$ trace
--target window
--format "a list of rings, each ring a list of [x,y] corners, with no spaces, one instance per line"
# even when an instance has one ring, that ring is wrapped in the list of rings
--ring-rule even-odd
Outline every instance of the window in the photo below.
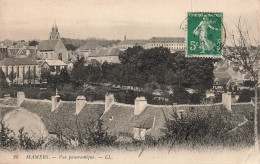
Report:
[[[17,68],[17,76],[19,79],[19,65]]]
[[[55,70],[54,66],[50,66],[50,70],[51,72],[55,72]]]
[[[60,73],[60,69],[61,71],[60,67],[61,66],[56,66],[56,73]]]
[[[62,61],[62,53],[59,53],[58,57],[59,58],[57,59]]]

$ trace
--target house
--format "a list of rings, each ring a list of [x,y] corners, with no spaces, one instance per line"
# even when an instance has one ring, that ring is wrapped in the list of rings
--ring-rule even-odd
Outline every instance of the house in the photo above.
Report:
[[[79,47],[76,51],[77,51],[79,56],[81,57],[85,57],[83,58],[87,59],[89,55],[90,54],[95,51],[97,51],[102,48],[104,47],[99,44],[95,42],[88,42],[84,45]]]
[[[67,64],[60,60],[46,60],[41,64],[41,68],[44,69],[48,69],[51,73],[52,74],[59,74],[63,68],[66,68],[67,70]]]
[[[69,59],[69,52],[66,48],[62,41],[60,40],[41,40],[38,46],[37,57],[44,60],[60,60],[64,62],[67,62]]]
[[[39,83],[40,69],[40,67],[37,62],[34,58],[6,58],[0,61],[0,66],[3,71],[4,72],[8,82],[10,83],[17,84],[35,84]]]
[[[225,90],[227,85],[229,85],[229,84],[231,81],[232,77],[226,72],[221,72],[215,71],[213,72],[215,77],[214,81],[213,88],[220,90]]]
[[[52,30],[49,37],[49,40],[43,40],[39,42],[37,53],[37,58],[44,60],[60,60],[64,62],[68,62],[69,60],[69,51],[68,51],[60,38],[60,37],[57,26],[55,24],[52,28]]]
[[[109,63],[120,63],[119,56],[119,55],[121,51],[117,48],[110,47],[108,48],[103,48],[99,50],[97,50],[89,54],[88,59],[88,61],[93,61],[95,60],[99,62],[100,63],[108,62]]]
[[[145,40],[138,40],[130,39],[126,39],[126,35],[125,38],[125,39],[118,44],[117,48],[121,50],[122,51],[123,51],[129,48],[133,48],[135,46],[140,46],[145,47],[145,44],[149,41]]]
[[[4,99],[0,99],[0,118],[10,111],[21,108],[39,116],[43,122],[49,134],[55,135],[58,137],[62,136],[68,139],[80,137],[86,137],[86,127],[93,127],[91,125],[96,125],[97,121],[101,119],[106,130],[111,135],[116,135],[120,141],[130,141],[133,139],[140,140],[144,140],[148,137],[159,139],[164,136],[163,130],[165,129],[165,124],[167,120],[176,119],[180,119],[185,116],[188,111],[194,114],[203,114],[210,110],[222,110],[225,108],[234,114],[234,118],[240,123],[244,121],[244,117],[248,118],[252,116],[252,112],[255,108],[251,102],[247,103],[232,103],[231,93],[222,93],[222,103],[212,104],[188,105],[150,105],[144,97],[137,97],[135,100],[134,105],[124,104],[115,102],[114,95],[110,93],[105,95],[105,102],[98,101],[92,102],[87,101],[84,96],[78,96],[75,101],[65,101],[61,100],[59,95],[52,96],[51,100],[39,100],[26,98],[24,92],[17,92],[17,98],[12,98],[8,97]],[[178,117],[172,117],[173,114]]]

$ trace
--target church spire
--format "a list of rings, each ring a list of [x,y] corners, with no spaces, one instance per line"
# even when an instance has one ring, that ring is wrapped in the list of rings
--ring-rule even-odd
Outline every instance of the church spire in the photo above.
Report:
[[[60,38],[60,34],[59,34],[55,19],[54,18],[54,23],[52,27],[52,31],[51,31],[49,36],[49,40],[59,40]]]

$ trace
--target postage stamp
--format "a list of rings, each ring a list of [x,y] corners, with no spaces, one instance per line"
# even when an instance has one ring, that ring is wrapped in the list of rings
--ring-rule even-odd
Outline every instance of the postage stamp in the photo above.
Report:
[[[223,23],[222,25],[223,17],[223,13],[209,12],[188,12],[187,15],[187,47],[186,56],[189,57],[221,57],[222,55],[223,39]]]

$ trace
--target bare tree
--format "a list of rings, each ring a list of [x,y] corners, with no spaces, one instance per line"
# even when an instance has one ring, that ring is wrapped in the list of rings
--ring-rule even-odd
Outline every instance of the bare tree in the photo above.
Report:
[[[227,59],[240,66],[242,66],[243,70],[252,77],[253,80],[255,85],[254,86],[255,95],[254,100],[254,135],[255,149],[259,149],[259,141],[258,126],[259,118],[258,98],[257,89],[260,83],[259,78],[260,51],[259,32],[259,24],[257,23],[258,30],[258,34],[254,33],[251,27],[246,20],[242,20],[240,16],[238,23],[235,26],[235,31],[229,32],[227,35],[231,37],[226,39],[229,40],[231,45],[226,45],[226,52],[223,56]]]

